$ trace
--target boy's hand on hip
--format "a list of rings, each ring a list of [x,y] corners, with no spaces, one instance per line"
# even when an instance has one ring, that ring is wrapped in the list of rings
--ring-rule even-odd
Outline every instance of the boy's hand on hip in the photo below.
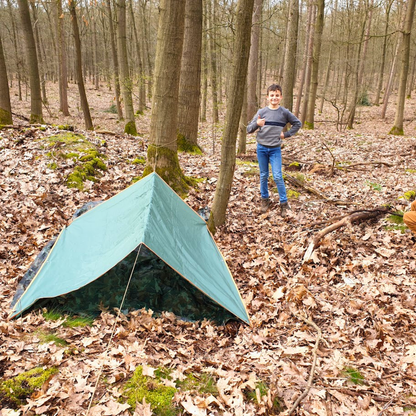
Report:
[[[285,137],[283,131],[282,131],[280,135],[280,137],[282,140],[286,138]]]
[[[259,114],[257,121],[257,125],[260,127],[263,127],[265,124],[265,118],[262,119]]]

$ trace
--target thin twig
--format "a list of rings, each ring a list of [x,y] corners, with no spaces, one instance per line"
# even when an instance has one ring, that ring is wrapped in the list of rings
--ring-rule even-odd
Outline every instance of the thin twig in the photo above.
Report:
[[[300,403],[308,394],[312,386],[313,378],[314,378],[317,359],[317,352],[322,335],[321,329],[311,320],[297,314],[292,311],[293,315],[297,318],[303,321],[307,324],[311,326],[316,330],[318,334],[316,338],[315,345],[312,351],[313,357],[313,361],[308,380],[306,388],[302,394],[298,398],[293,405],[288,414],[289,416],[293,413]]]

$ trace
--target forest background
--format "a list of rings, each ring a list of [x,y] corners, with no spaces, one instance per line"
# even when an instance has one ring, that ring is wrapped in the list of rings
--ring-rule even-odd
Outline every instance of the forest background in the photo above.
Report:
[[[0,4],[0,65],[1,153],[2,312],[0,357],[2,414],[165,414],[146,396],[127,401],[126,383],[138,367],[146,375],[147,391],[159,391],[159,384],[175,388],[175,412],[186,414],[333,414],[394,415],[415,413],[416,345],[414,330],[415,253],[411,236],[400,222],[400,215],[415,196],[414,87],[416,80],[416,51],[413,27],[415,2],[409,1],[204,1],[35,2],[2,0]],[[252,320],[252,327],[217,327],[208,322],[187,324],[168,314],[158,317],[144,312],[126,319],[105,314],[90,326],[73,328],[36,312],[16,321],[5,321],[17,283],[41,248],[69,222],[74,211],[87,201],[108,198],[128,186],[150,167],[181,166],[180,180],[166,178],[195,210],[210,206],[215,215],[213,231],[238,285]],[[283,84],[285,105],[301,118],[305,128],[284,146],[284,166],[293,212],[285,222],[274,211],[260,216],[254,137],[245,138],[245,126],[258,107],[265,105],[265,89],[271,81]],[[94,150],[92,172],[82,171],[82,151],[70,147],[81,138]],[[190,376],[200,381],[208,376],[213,389],[179,388],[178,382]],[[28,388],[28,371],[39,368],[47,375],[38,386]],[[189,187],[188,177],[204,178],[196,188]],[[8,395],[19,384],[20,398]],[[113,339],[112,324],[117,322],[116,335]]]

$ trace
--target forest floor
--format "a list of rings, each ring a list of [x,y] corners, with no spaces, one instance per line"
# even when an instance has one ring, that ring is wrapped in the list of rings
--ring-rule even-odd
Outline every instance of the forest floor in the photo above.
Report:
[[[300,394],[308,393],[293,411],[293,415],[416,415],[416,247],[409,230],[389,221],[389,213],[350,223],[324,236],[305,262],[305,254],[318,231],[357,210],[371,210],[388,205],[392,211],[409,209],[409,203],[401,196],[416,188],[416,157],[415,120],[416,98],[406,102],[405,136],[389,136],[394,119],[394,102],[390,106],[386,120],[380,120],[380,106],[359,107],[354,130],[336,131],[336,114],[330,106],[316,117],[315,130],[303,130],[284,144],[285,170],[301,184],[287,180],[292,210],[285,220],[279,216],[277,193],[272,193],[272,209],[266,214],[260,214],[259,180],[254,135],[248,137],[248,156],[238,159],[225,224],[215,235],[215,240],[226,260],[247,308],[252,324],[229,328],[206,322],[185,322],[169,314],[155,316],[144,311],[118,319],[110,345],[115,316],[105,312],[90,326],[70,328],[61,321],[47,320],[39,310],[14,320],[7,319],[17,284],[44,245],[70,222],[75,210],[88,201],[108,199],[131,184],[132,179],[141,175],[144,166],[131,161],[146,156],[151,111],[137,118],[139,137],[125,137],[115,115],[105,112],[113,103],[111,91],[88,89],[96,132],[83,132],[83,119],[77,104],[75,86],[71,86],[70,117],[59,116],[53,86],[48,86],[51,105],[45,115],[46,128],[7,129],[0,131],[0,229],[2,243],[0,247],[0,402],[1,415],[85,415],[91,402],[90,415],[151,415],[150,404],[138,403],[135,411],[123,401],[123,387],[139,364],[149,377],[155,377],[154,368],[170,368],[172,379],[164,381],[168,386],[192,373],[197,379],[208,373],[216,385],[213,393],[177,390],[174,401],[185,415],[288,415]],[[71,125],[105,153],[107,168],[99,182],[87,182],[83,192],[66,186],[66,177],[74,168],[72,160],[61,161],[53,170],[44,139],[61,132],[57,125]],[[211,206],[219,168],[222,125],[201,124],[199,142],[205,150],[203,156],[179,154],[180,165],[187,176],[203,178],[197,189],[192,189],[186,201],[194,210]],[[5,381],[38,366],[59,369],[18,406],[4,392]],[[13,113],[29,115],[29,101],[19,102],[13,94]],[[67,343],[45,342],[45,334],[54,335]],[[14,125],[27,126],[27,122],[14,115]],[[289,171],[297,161],[301,171]]]

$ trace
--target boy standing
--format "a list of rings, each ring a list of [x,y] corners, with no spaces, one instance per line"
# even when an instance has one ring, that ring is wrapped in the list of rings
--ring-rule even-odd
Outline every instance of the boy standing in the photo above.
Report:
[[[301,123],[299,119],[287,109],[279,105],[282,99],[282,89],[280,85],[272,84],[267,88],[267,97],[269,105],[259,110],[247,127],[247,133],[252,133],[258,130],[257,135],[257,155],[260,172],[261,211],[264,213],[268,210],[270,202],[268,189],[269,163],[271,165],[273,177],[278,189],[282,217],[286,216],[287,211],[290,207],[287,200],[286,190],[283,178],[281,148],[282,140],[295,134],[301,127]],[[290,130],[284,133],[283,130],[287,123],[291,124]]]

